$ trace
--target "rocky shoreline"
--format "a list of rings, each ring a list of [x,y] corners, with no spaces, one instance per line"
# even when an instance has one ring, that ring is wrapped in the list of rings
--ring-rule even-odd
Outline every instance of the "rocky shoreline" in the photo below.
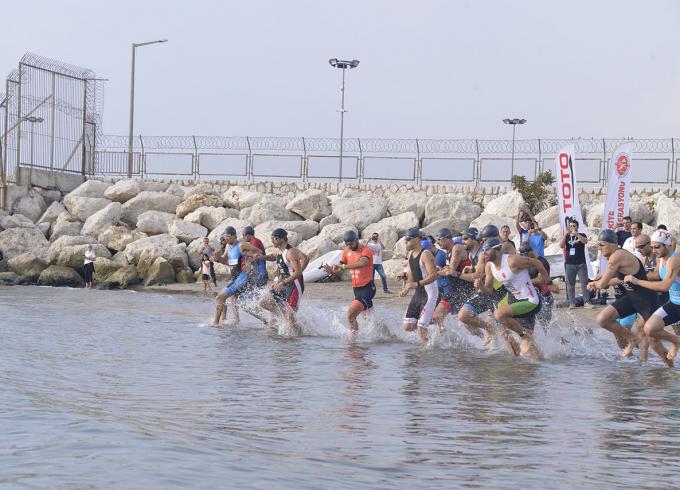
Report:
[[[101,288],[126,288],[136,284],[149,285],[196,282],[203,237],[208,237],[211,245],[217,249],[219,237],[229,225],[240,233],[246,225],[254,225],[257,237],[269,248],[271,231],[279,227],[288,230],[290,243],[298,247],[312,259],[342,247],[342,234],[352,228],[364,239],[377,231],[386,247],[383,266],[391,278],[400,270],[405,250],[403,236],[409,227],[421,227],[424,233],[435,234],[442,226],[460,231],[469,226],[483,227],[486,223],[509,224],[514,235],[514,215],[524,199],[516,190],[496,188],[489,192],[470,188],[449,188],[385,185],[325,186],[261,183],[246,185],[212,182],[208,183],[126,180],[111,182],[88,180],[68,192],[32,185],[9,185],[9,211],[0,211],[0,284],[33,284],[76,286],[84,284],[84,252],[89,244],[96,253],[94,283]],[[630,213],[634,220],[643,222],[648,232],[661,222],[674,234],[680,233],[680,199],[676,200],[676,189],[634,192]],[[604,194],[582,189],[588,236],[594,238],[601,227]],[[557,244],[560,232],[557,208],[552,206],[535,217],[548,236],[546,254],[561,252]],[[228,279],[228,268],[216,263],[217,278]],[[590,241],[590,252],[594,254],[595,239]]]

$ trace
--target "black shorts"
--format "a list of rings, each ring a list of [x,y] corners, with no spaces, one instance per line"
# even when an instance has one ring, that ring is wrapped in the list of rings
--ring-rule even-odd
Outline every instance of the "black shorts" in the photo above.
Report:
[[[465,294],[456,293],[451,290],[444,292],[440,290],[438,301],[438,306],[442,305],[446,307],[450,313],[458,312],[466,303],[467,297]]]
[[[624,318],[637,312],[645,321],[658,309],[658,295],[654,291],[649,291],[649,293],[641,294],[634,292],[627,292],[616,300],[611,306],[615,308],[619,315],[619,318]]]
[[[664,321],[664,325],[667,326],[680,322],[680,305],[675,304],[670,302],[667,302],[653,313],[654,315],[660,317]]]
[[[210,279],[210,275],[208,274],[202,274],[202,280],[206,281]]]
[[[370,281],[369,283],[363,286],[353,288],[355,301],[361,303],[365,310],[369,309],[373,307],[373,299],[376,293],[376,289],[374,281]]]

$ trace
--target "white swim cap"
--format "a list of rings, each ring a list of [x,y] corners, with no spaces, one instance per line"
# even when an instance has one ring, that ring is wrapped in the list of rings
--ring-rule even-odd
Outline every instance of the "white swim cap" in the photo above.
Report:
[[[652,234],[651,239],[652,242],[657,242],[667,246],[671,245],[672,241],[672,235],[665,230],[661,229],[657,230]]]

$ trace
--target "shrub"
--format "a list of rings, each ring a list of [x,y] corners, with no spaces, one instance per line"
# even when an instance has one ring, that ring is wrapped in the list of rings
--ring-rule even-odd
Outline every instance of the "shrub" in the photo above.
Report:
[[[519,192],[523,197],[525,202],[534,215],[548,207],[556,205],[557,203],[554,187],[555,178],[551,172],[548,170],[538,174],[533,182],[526,179],[526,177],[518,175],[512,176],[511,181],[513,188]]]

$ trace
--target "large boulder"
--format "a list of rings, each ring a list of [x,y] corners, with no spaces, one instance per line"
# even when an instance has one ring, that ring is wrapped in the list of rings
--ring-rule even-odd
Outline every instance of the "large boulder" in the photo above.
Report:
[[[515,223],[515,219],[511,217],[505,216],[501,216],[484,213],[470,223],[469,226],[476,227],[479,231],[488,224],[496,225],[500,229],[504,224],[510,227],[511,232],[516,229]]]
[[[86,220],[81,230],[82,234],[94,236],[98,236],[101,232],[110,227],[118,224],[120,218],[122,213],[122,205],[118,202],[112,202],[101,210],[95,213]]]
[[[84,222],[88,218],[111,203],[109,199],[94,197],[89,197],[73,196],[69,193],[64,199],[63,203],[70,214],[80,221]]]
[[[111,250],[121,251],[125,249],[128,244],[143,238],[147,237],[147,235],[138,231],[134,231],[125,226],[110,226],[104,229],[97,237],[97,241]]]
[[[286,205],[286,209],[303,217],[308,220],[319,221],[331,214],[331,207],[323,191],[316,189],[308,189],[293,199]]]
[[[60,202],[56,201],[51,203],[44,213],[39,219],[38,222],[41,223],[45,222],[46,223],[54,224],[60,214],[66,211],[66,209]]]
[[[186,252],[186,244],[178,242],[177,238],[169,234],[160,234],[138,240],[127,245],[124,251],[126,257],[130,263],[138,263],[141,256],[145,253],[153,257],[164,257],[172,266],[176,270],[188,267],[188,258]]]
[[[20,276],[13,272],[9,271],[0,272],[0,285],[11,286],[17,285],[21,284],[22,280]]]
[[[38,282],[42,285],[53,286],[57,286],[80,287],[84,285],[84,280],[75,269],[65,266],[51,265],[40,274]]]
[[[519,191],[511,190],[488,202],[483,210],[485,214],[514,218],[516,216],[518,208],[526,205],[523,197]]]
[[[338,217],[341,223],[354,226],[360,231],[367,227],[368,225],[379,221],[387,216],[387,204],[384,199],[371,195],[362,195],[355,197],[341,198],[336,200],[332,205],[333,214]]]
[[[198,195],[214,195],[220,197],[222,204],[219,205],[224,205],[223,195],[222,197],[223,193],[221,189],[213,184],[209,183],[201,183],[187,188],[185,196],[185,200]]]
[[[333,214],[321,219],[319,222],[319,229],[321,230],[327,226],[332,224],[336,224],[340,222],[340,220],[334,215]]]
[[[584,210],[585,212],[585,219],[587,226],[594,227],[602,228],[604,208],[605,204],[601,202],[587,206]]]
[[[175,281],[178,283],[187,284],[196,283],[192,269],[188,268],[178,270],[175,276]]]
[[[175,214],[152,210],[140,214],[137,219],[137,224],[136,231],[150,235],[168,233],[169,227],[176,218]]]
[[[547,237],[547,243],[560,242],[562,235],[561,226],[560,222],[546,227],[542,229]]]
[[[653,209],[649,207],[646,203],[639,200],[631,200],[629,204],[629,214],[634,221],[639,221],[644,224],[651,225],[654,223],[655,213]]]
[[[319,236],[327,238],[337,244],[343,243],[343,238],[346,231],[353,231],[358,234],[357,228],[351,225],[338,223],[336,224],[332,224],[325,227],[320,231]]]
[[[223,193],[223,197],[225,205],[231,208],[242,209],[253,206],[262,200],[263,194],[259,192],[249,190],[239,186],[231,187]]]
[[[229,208],[208,206],[203,206],[184,216],[184,220],[193,223],[199,224],[205,227],[209,230],[212,230],[221,222],[228,218],[238,218],[239,214],[237,210]]]
[[[57,217],[57,219],[51,228],[51,232],[50,241],[53,242],[63,236],[75,236],[80,235],[83,224],[74,217],[66,210]]]
[[[310,261],[315,259],[331,251],[338,250],[338,245],[327,238],[320,236],[316,236],[302,242],[297,246],[301,251],[307,255]]]
[[[66,196],[66,198],[71,197],[77,197],[100,198],[104,195],[107,189],[114,184],[93,180],[87,180],[80,185]]]
[[[224,202],[223,198],[215,194],[192,194],[185,198],[185,200],[178,205],[176,209],[176,216],[179,218],[183,218],[190,213],[202,207],[215,207],[222,206]]]
[[[7,261],[24,253],[28,252],[41,259],[46,259],[49,243],[41,232],[36,228],[27,228],[19,227],[5,230],[0,233],[0,250]]]
[[[51,227],[50,223],[38,223],[36,226],[46,238],[49,238],[49,232]]]
[[[560,218],[559,215],[559,210],[558,206],[552,206],[536,214],[534,218],[541,228],[546,228],[559,223]]]
[[[98,287],[102,289],[113,289],[117,288],[121,289],[125,289],[135,284],[139,284],[140,280],[137,274],[136,267],[133,265],[128,265],[117,270],[111,274],[99,283]]]
[[[111,259],[103,257],[97,257],[94,262],[94,281],[97,283],[104,281],[107,277],[121,268],[125,266]]]
[[[287,221],[301,220],[302,218],[296,214],[286,209],[284,200],[276,196],[268,195],[264,195],[260,202],[250,207],[241,209],[239,216],[241,220],[247,221],[253,225],[258,225],[266,221],[274,220]]]
[[[140,194],[142,188],[137,180],[120,180],[113,185],[106,189],[103,195],[106,198],[119,203],[124,203]]]
[[[209,230],[202,225],[193,223],[180,219],[175,219],[168,228],[168,232],[172,235],[176,237],[181,241],[188,244],[197,239],[207,236]]]
[[[54,202],[60,202],[62,198],[62,194],[59,190],[49,189],[45,189],[41,187],[34,187],[33,190],[37,192],[42,196],[46,206],[48,207]]]
[[[183,201],[184,200],[189,189],[190,188],[177,184],[171,184],[165,191],[166,193],[174,195],[178,197]]]
[[[34,228],[35,226],[32,220],[20,214],[15,214],[10,216],[0,216],[0,230],[4,229],[17,228]]]
[[[385,219],[379,222],[369,225],[363,230],[361,235],[363,239],[370,240],[371,235],[374,233],[378,233],[380,239],[387,250],[391,250],[394,246],[400,237],[395,229],[391,226],[384,223]]]
[[[456,228],[461,224],[455,220],[451,218],[445,218],[431,222],[429,225],[420,228],[421,233],[427,235],[431,235],[436,236],[439,230],[443,228],[447,228],[455,233],[463,231],[467,226],[464,228]]]
[[[412,212],[416,215],[419,223],[424,218],[426,205],[428,198],[425,192],[407,192],[392,195],[388,199],[388,210],[390,215],[394,216],[410,212]]]
[[[271,239],[271,233],[278,228],[282,228],[288,232],[288,241],[292,246],[296,246],[306,238],[311,238],[317,233],[313,231],[315,226],[318,231],[318,223],[311,221],[282,221],[270,220],[262,223],[255,227],[255,236],[261,240],[266,248],[273,246]]]
[[[470,223],[482,213],[481,207],[474,203],[467,196],[461,196],[445,194],[438,194],[431,197],[427,202],[425,210],[424,226],[429,225],[436,221],[445,219],[450,220],[452,228],[459,230],[465,229]]]
[[[388,282],[395,282],[401,288],[401,281],[396,278],[400,277],[403,273],[404,269],[404,261],[403,257],[383,261],[383,266]]]
[[[657,199],[656,208],[655,226],[662,224],[666,225],[671,234],[676,237],[680,237],[680,206],[672,199],[663,194],[660,194]]]
[[[396,242],[394,247],[393,250],[393,257],[397,258],[401,258],[405,257],[407,252],[404,237],[402,237]]]
[[[47,207],[44,198],[37,192],[32,190],[26,195],[16,200],[13,205],[13,212],[16,214],[20,214],[26,217],[35,223],[44,213]]]
[[[84,236],[70,237],[72,236],[63,236],[49,246],[48,253],[48,263],[52,265],[58,265],[72,268],[78,271],[79,273],[84,274],[84,260],[88,244],[97,257],[111,258],[111,254],[107,248],[95,241],[92,237]]]
[[[144,285],[163,285],[173,283],[175,282],[175,271],[170,263],[165,259],[159,256],[150,266],[145,276]]]
[[[174,215],[177,207],[182,200],[177,196],[163,192],[151,191],[142,191],[135,197],[123,204],[122,221],[131,226],[135,226],[139,215],[147,211],[159,211],[172,214]]]
[[[221,222],[210,232],[208,236],[211,242],[217,242],[220,236],[224,234],[227,227],[231,226],[235,228],[239,236],[241,236],[242,232],[245,227],[250,225],[250,223],[236,218],[228,218]]]
[[[47,264],[41,259],[30,253],[23,253],[8,260],[8,265],[10,270],[18,275],[23,277],[31,281],[36,281],[39,277],[43,270],[47,269]]]
[[[165,192],[169,189],[171,185],[169,182],[155,181],[144,181],[142,184],[142,191],[159,192]]]
[[[385,218],[379,222],[383,225],[392,228],[400,237],[405,235],[409,228],[419,227],[419,218],[413,211],[407,211],[407,212]]]

